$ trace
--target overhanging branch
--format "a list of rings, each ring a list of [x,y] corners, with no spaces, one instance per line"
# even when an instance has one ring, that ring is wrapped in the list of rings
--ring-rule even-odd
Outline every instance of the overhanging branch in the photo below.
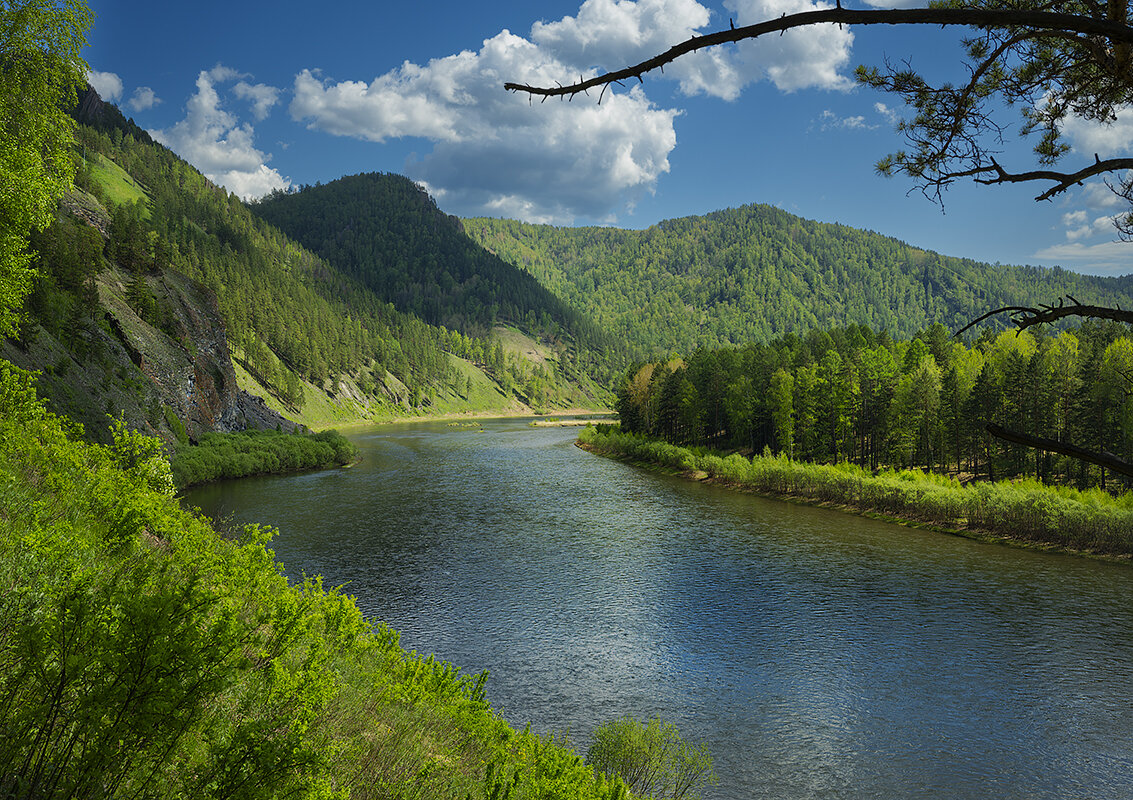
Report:
[[[1049,180],[1055,182],[1054,186],[1034,198],[1038,201],[1046,200],[1091,177],[1118,171],[1133,169],[1133,158],[1115,158],[1102,161],[1095,156],[1094,163],[1074,173],[1066,173],[1050,170],[1036,170],[1019,173],[1010,173],[1005,170],[992,158],[992,165],[944,175],[948,179],[971,176],[978,183],[986,185]],[[993,173],[994,177],[981,178],[977,175]]]
[[[573,96],[588,89],[634,78],[641,81],[644,74],[660,68],[682,56],[705,48],[757,38],[772,33],[824,23],[855,25],[924,25],[961,26],[987,29],[1028,28],[1037,32],[1066,32],[1103,37],[1113,42],[1133,43],[1133,27],[1093,17],[1038,11],[962,8],[935,8],[880,10],[861,10],[845,9],[840,7],[799,13],[755,24],[693,37],[648,60],[629,67],[565,86],[541,87],[511,82],[504,83],[504,89],[544,97]]]
[[[1092,463],[1126,476],[1133,476],[1133,465],[1108,452],[1095,452],[1070,444],[1050,439],[1012,431],[995,424],[989,424],[985,427],[988,433],[1000,439],[1032,448],[1056,453]]]
[[[977,324],[993,316],[1003,313],[1010,313],[1012,322],[1021,330],[1040,324],[1051,323],[1073,316],[1109,320],[1133,324],[1133,311],[1121,309],[1120,307],[1107,307],[1083,304],[1068,294],[1069,305],[1060,297],[1057,305],[1040,304],[1039,308],[1019,306],[1005,306],[983,314],[956,332],[957,337]]]

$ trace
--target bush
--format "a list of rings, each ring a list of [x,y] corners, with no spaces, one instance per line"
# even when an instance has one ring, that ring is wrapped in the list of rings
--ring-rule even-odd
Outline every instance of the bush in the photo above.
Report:
[[[203,435],[199,444],[179,447],[171,463],[176,486],[181,489],[197,484],[216,480],[266,474],[278,474],[310,469],[320,469],[352,463],[358,456],[358,448],[338,432],[330,430],[315,434],[283,433],[276,431],[248,431],[230,434],[210,433]]]
[[[586,762],[611,778],[620,778],[634,794],[649,798],[679,800],[698,798],[702,790],[716,782],[712,758],[704,744],[694,747],[684,742],[675,726],[658,719],[642,722],[632,717],[626,717],[599,725],[594,734],[594,739],[586,755]]]

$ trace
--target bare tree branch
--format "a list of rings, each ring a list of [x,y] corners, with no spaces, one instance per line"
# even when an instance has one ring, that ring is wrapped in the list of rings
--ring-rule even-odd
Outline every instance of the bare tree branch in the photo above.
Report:
[[[1053,181],[1057,184],[1034,198],[1037,201],[1046,200],[1091,177],[1116,171],[1133,169],[1133,158],[1115,158],[1102,161],[1095,156],[1095,163],[1073,173],[1067,173],[1050,170],[1036,170],[1019,173],[1008,173],[993,158],[991,165],[953,173],[944,173],[943,178],[972,177],[978,183],[986,185],[1043,180]],[[995,177],[987,178],[974,177],[976,175],[994,173]]]
[[[1072,301],[1068,306],[1061,297],[1056,306],[1041,304],[1039,308],[1018,306],[1005,306],[983,314],[956,332],[954,336],[959,336],[977,324],[993,316],[1003,313],[1010,313],[1012,321],[1021,331],[1035,325],[1055,322],[1073,316],[1089,318],[1104,319],[1133,324],[1133,311],[1116,308],[1082,304],[1069,294],[1066,299]]]
[[[1009,430],[997,425],[989,423],[986,427],[987,432],[997,438],[1036,449],[1057,453],[1096,464],[1117,473],[1128,476],[1133,476],[1133,465],[1108,452],[1095,452],[1071,444]]]
[[[565,86],[541,87],[511,82],[504,83],[505,90],[546,97],[573,96],[590,88],[634,78],[640,81],[645,73],[658,69],[682,56],[705,48],[752,39],[772,33],[824,23],[868,25],[910,25],[923,24],[985,28],[1006,28],[1025,27],[1038,32],[1068,32],[1091,36],[1099,36],[1117,42],[1133,44],[1133,27],[1094,17],[1038,11],[967,8],[936,8],[881,10],[861,10],[845,9],[840,7],[786,15],[777,19],[691,38],[644,62]]]

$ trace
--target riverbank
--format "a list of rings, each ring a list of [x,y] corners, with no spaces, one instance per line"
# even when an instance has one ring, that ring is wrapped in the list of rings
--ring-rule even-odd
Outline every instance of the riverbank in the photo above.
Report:
[[[1115,498],[1099,490],[1079,491],[1071,488],[1048,486],[1032,480],[963,486],[949,477],[917,471],[885,471],[876,475],[853,464],[824,465],[796,462],[781,456],[757,456],[750,460],[739,455],[684,448],[610,429],[586,428],[580,432],[578,445],[590,452],[659,468],[697,480],[711,482],[777,499],[839,509],[902,524],[983,540],[1128,562],[1133,556],[1133,494]]]
[[[216,481],[261,475],[280,475],[354,464],[359,457],[358,448],[335,429],[312,434],[249,430],[237,433],[210,433],[203,436],[197,445],[180,445],[170,461],[173,479],[178,490]]]

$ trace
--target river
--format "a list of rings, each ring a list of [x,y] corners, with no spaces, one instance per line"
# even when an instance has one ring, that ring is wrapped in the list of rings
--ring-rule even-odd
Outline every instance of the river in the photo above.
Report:
[[[662,475],[585,453],[572,445],[578,430],[528,427],[525,420],[494,420],[469,429],[438,422],[378,427],[351,433],[365,459],[354,468],[275,478],[256,478],[197,488],[187,500],[212,515],[278,527],[273,549],[290,577],[321,573],[329,586],[344,584],[366,614],[399,629],[403,646],[451,661],[469,673],[490,670],[486,695],[514,726],[567,734],[582,753],[596,724],[622,715],[660,716],[712,750],[720,783],[705,795],[720,800],[755,798],[1133,798],[1133,567],[991,545],[826,510],[776,502]]]

